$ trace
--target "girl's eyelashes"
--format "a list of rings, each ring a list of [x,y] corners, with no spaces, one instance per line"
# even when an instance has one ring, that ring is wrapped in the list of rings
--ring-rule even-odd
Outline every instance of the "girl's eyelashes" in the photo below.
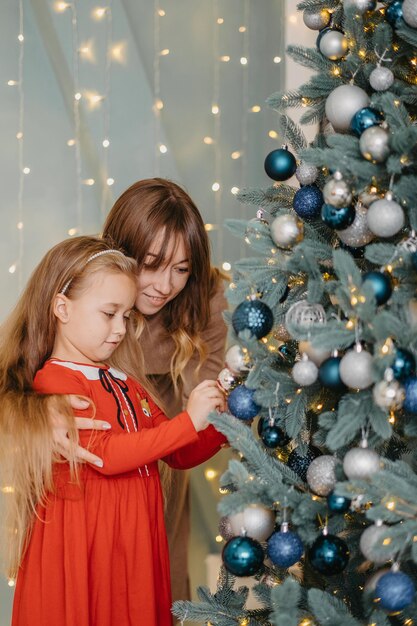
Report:
[[[189,271],[190,271],[188,267],[179,267],[175,269],[180,273],[189,273]]]

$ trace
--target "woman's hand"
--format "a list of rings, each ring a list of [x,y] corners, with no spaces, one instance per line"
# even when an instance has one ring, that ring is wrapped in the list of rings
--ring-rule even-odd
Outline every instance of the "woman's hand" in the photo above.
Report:
[[[204,429],[208,424],[207,417],[210,412],[217,410],[221,412],[226,410],[226,401],[224,393],[215,381],[211,380],[205,380],[195,387],[190,394],[187,404],[186,409],[189,414],[197,432]]]
[[[63,457],[69,460],[71,444],[68,435],[68,424],[66,416],[61,413],[53,401],[52,396],[49,409],[53,431],[53,438],[56,449]],[[107,430],[111,428],[111,425],[105,421],[88,418],[75,417],[74,419],[76,428],[80,430],[84,429],[89,430]],[[78,445],[75,450],[75,457],[78,462],[87,462],[95,465],[99,467],[103,467],[103,462],[100,458]],[[89,408],[90,404],[88,400],[75,395],[69,395],[68,398],[70,402],[71,406],[74,410],[84,410]]]

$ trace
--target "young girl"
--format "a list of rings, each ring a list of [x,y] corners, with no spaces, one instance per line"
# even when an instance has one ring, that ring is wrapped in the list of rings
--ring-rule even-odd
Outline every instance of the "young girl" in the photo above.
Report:
[[[129,626],[136,623],[151,626],[171,625],[170,606],[169,562],[163,516],[163,505],[157,460],[162,459],[172,467],[188,468],[206,460],[218,450],[225,439],[206,423],[207,413],[224,405],[222,393],[213,381],[202,382],[190,395],[186,410],[169,421],[136,379],[141,366],[135,359],[133,307],[136,299],[136,263],[103,241],[88,237],[78,237],[59,244],[48,253],[33,274],[24,293],[4,330],[0,355],[0,392],[16,391],[25,392],[32,386],[39,394],[75,394],[88,398],[93,408],[77,414],[109,421],[112,428],[107,431],[82,431],[81,443],[103,460],[103,464],[76,466],[57,460],[50,473],[51,436],[45,409],[25,415],[1,413],[0,440],[4,446],[2,460],[10,462],[13,491],[9,498],[15,504],[10,521],[11,570],[19,563],[12,626],[51,626]]]

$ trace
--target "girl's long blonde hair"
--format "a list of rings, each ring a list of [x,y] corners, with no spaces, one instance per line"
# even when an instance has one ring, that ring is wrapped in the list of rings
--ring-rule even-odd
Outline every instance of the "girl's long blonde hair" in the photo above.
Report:
[[[111,246],[101,239],[90,237],[75,237],[60,243],[48,252],[33,273],[17,305],[0,331],[0,486],[3,496],[2,509],[7,538],[1,542],[6,552],[3,556],[9,577],[15,577],[27,544],[37,505],[45,501],[47,495],[53,488],[53,463],[58,460],[53,444],[51,414],[53,407],[66,417],[71,447],[70,464],[72,475],[76,477],[75,447],[77,442],[77,433],[72,411],[67,396],[37,396],[32,390],[35,374],[52,354],[55,338],[57,321],[53,311],[54,297],[65,288],[66,297],[75,298],[88,287],[88,280],[95,272],[104,271],[127,274],[136,282],[137,268],[136,262],[117,251],[111,251]],[[135,334],[135,322],[132,318],[128,323],[126,336],[113,358],[113,364],[142,382],[142,363]]]

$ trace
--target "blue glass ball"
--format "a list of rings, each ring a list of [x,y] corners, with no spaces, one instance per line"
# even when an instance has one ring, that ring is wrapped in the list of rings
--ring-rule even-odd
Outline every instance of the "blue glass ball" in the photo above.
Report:
[[[404,383],[405,397],[403,404],[403,408],[407,413],[417,414],[417,377],[413,376],[406,379]]]
[[[261,408],[254,400],[254,395],[255,391],[246,387],[245,385],[238,385],[229,393],[228,400],[228,406],[230,413],[240,420],[251,420],[258,414]]]
[[[296,160],[293,154],[289,151],[283,148],[274,150],[267,155],[264,164],[264,168],[267,175],[274,180],[279,181],[287,180],[293,176],[296,170],[297,166]]]
[[[415,358],[413,354],[407,350],[402,348],[397,348],[395,352],[394,360],[390,367],[393,370],[394,378],[400,381],[402,381],[410,377],[415,375],[416,371],[416,363]]]
[[[290,439],[282,429],[275,424],[275,423],[271,425],[269,418],[261,417],[258,422],[257,431],[259,436],[266,447],[273,449],[286,446],[290,441]]]
[[[343,391],[347,389],[343,382],[340,376],[340,365],[341,357],[337,356],[327,358],[320,366],[318,374],[319,380],[323,386],[324,386],[335,391]]]
[[[321,218],[326,225],[333,229],[343,230],[352,224],[356,215],[355,209],[352,205],[338,208],[330,204],[324,203],[321,208]]]
[[[403,18],[403,9],[402,4],[403,0],[395,0],[390,3],[386,9],[385,14],[386,19],[392,26],[397,27],[401,25]]]
[[[413,264],[416,270],[417,268],[417,252],[413,252],[411,255],[411,259]]]
[[[323,195],[320,189],[315,185],[305,185],[296,191],[293,201],[293,207],[296,213],[303,219],[308,220],[316,218],[320,213],[321,207],[323,203]]]
[[[259,339],[260,339],[268,334],[272,328],[273,324],[273,315],[271,309],[265,303],[260,300],[251,300],[249,301],[245,301],[238,305],[234,311],[232,317],[232,324],[234,329],[237,334],[241,331],[248,330]]]
[[[316,539],[309,550],[308,555],[311,564],[314,569],[324,575],[333,575],[341,573],[345,568],[349,559],[349,550],[347,544],[341,539],[335,535],[322,535]]]
[[[280,531],[272,534],[267,543],[267,555],[275,565],[287,568],[298,562],[302,556],[304,551],[304,547],[301,539],[297,533],[290,531],[284,532]]]
[[[322,454],[318,448],[311,446],[309,446],[305,455],[301,456],[295,448],[290,454],[287,461],[287,466],[291,469],[305,482],[307,477],[307,472],[310,465],[313,460]]]
[[[330,511],[334,513],[343,513],[349,510],[351,502],[351,500],[340,495],[338,495],[332,491],[328,494],[327,499],[327,504]]]
[[[377,582],[375,590],[375,596],[380,599],[379,606],[388,611],[401,611],[413,602],[415,595],[415,587],[411,578],[406,574],[400,571],[396,572],[390,571],[382,576]]]
[[[264,552],[259,542],[247,536],[238,536],[230,539],[225,545],[222,552],[222,558],[225,568],[231,573],[236,576],[252,576],[259,570],[263,563],[264,557]]]
[[[368,128],[372,126],[380,124],[384,119],[383,114],[379,111],[373,108],[369,107],[365,107],[356,112],[351,121],[350,126],[351,131],[357,136],[360,137],[363,132]]]
[[[391,279],[388,274],[378,271],[371,271],[364,274],[363,279],[363,284],[371,285],[377,304],[379,305],[384,304],[388,301],[391,296],[392,292],[392,284]]]

